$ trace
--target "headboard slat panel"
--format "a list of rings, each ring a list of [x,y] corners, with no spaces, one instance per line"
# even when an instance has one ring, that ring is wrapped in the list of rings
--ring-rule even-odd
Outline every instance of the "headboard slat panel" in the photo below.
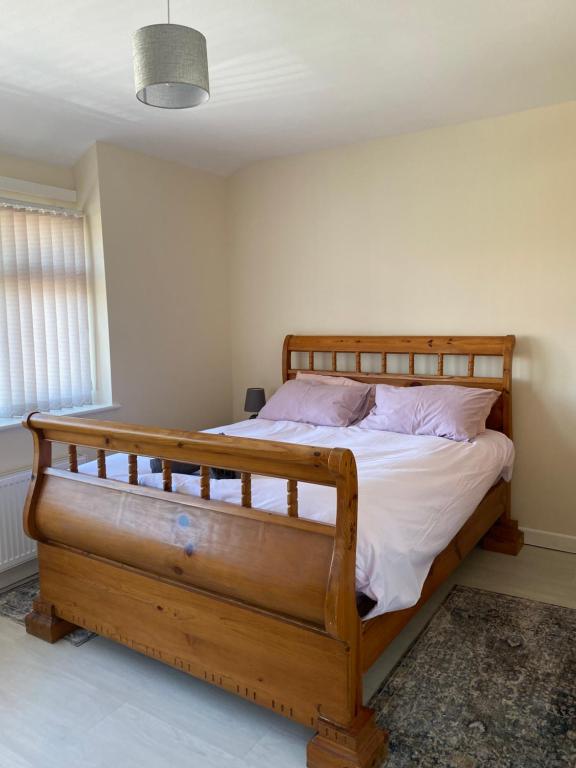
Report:
[[[294,378],[300,370],[306,373],[306,369],[292,368],[292,352],[307,352],[311,361],[316,353],[331,353],[332,370],[313,369],[315,373],[330,376],[344,376],[369,384],[385,383],[397,386],[407,386],[437,384],[449,384],[494,389],[503,393],[494,405],[486,426],[512,436],[511,383],[512,355],[515,343],[515,336],[310,336],[290,335],[285,338],[283,353],[283,381]],[[502,375],[485,377],[476,375],[475,361],[478,356],[502,357]],[[464,355],[467,359],[467,375],[445,375],[444,355]],[[419,374],[415,372],[414,362],[416,354],[437,355],[438,360],[436,373]],[[408,354],[409,373],[388,373],[387,354]],[[361,372],[361,353],[376,353],[381,355],[381,373]],[[355,353],[355,370],[337,370],[337,355],[344,352]]]

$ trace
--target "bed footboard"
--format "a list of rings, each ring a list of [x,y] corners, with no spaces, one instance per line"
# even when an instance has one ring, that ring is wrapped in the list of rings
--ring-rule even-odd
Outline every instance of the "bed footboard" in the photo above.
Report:
[[[25,420],[35,442],[35,465],[25,510],[25,529],[39,542],[40,596],[26,622],[28,632],[52,643],[76,626],[84,627],[318,730],[309,747],[307,764],[313,768],[372,768],[385,756],[386,735],[374,725],[373,713],[362,706],[360,658],[360,622],[355,605],[355,569],[357,490],[356,466],[351,451],[174,431],[32,414]],[[298,517],[298,482],[321,484],[335,488],[336,524],[332,526]],[[286,515],[252,508],[251,485],[253,473],[286,480]],[[172,493],[171,460],[188,461],[201,466],[200,497]],[[239,503],[225,503],[210,498],[210,466],[239,472]],[[138,485],[136,456],[141,455],[163,459],[163,491]],[[106,450],[129,454],[128,483],[106,478]],[[98,478],[77,472],[76,445],[98,451]],[[69,471],[50,467],[53,441],[69,445]]]

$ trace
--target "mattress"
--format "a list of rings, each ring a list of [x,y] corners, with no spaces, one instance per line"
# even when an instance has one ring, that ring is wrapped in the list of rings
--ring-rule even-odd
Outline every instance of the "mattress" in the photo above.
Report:
[[[273,421],[257,418],[214,429],[207,432],[327,447],[349,448],[354,453],[358,471],[358,521],[356,589],[375,602],[365,618],[410,607],[418,601],[423,584],[434,559],[446,546],[474,511],[488,490],[501,478],[510,480],[514,461],[514,444],[502,433],[488,430],[470,442],[457,442],[433,436],[417,436],[356,428],[321,427],[286,421]],[[299,516],[330,523],[335,523],[336,489],[299,482]],[[252,482],[252,503],[255,508],[286,514],[286,484],[283,480],[253,476]],[[211,481],[211,498],[240,504],[240,479],[223,479]],[[116,454],[107,457],[107,474],[109,478],[127,481],[127,455]],[[150,459],[138,457],[139,483],[144,486],[162,488],[162,475],[150,472]],[[199,480],[197,476],[173,474],[173,490],[199,496]],[[97,474],[96,461],[80,466],[81,473]]]

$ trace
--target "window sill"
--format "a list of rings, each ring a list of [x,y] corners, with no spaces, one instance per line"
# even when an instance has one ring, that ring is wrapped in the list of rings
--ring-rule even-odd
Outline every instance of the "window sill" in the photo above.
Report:
[[[57,410],[46,412],[50,415],[62,416],[66,415],[73,416],[79,416],[110,412],[120,409],[122,405],[115,403],[109,404],[98,404],[66,409]],[[0,431],[22,427],[22,419],[0,419]]]

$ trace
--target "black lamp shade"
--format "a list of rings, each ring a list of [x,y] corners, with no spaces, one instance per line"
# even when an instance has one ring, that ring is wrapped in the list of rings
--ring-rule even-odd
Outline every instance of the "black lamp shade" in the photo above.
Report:
[[[257,388],[247,388],[244,408],[245,412],[258,413],[265,404],[266,402],[265,393],[263,388]]]

